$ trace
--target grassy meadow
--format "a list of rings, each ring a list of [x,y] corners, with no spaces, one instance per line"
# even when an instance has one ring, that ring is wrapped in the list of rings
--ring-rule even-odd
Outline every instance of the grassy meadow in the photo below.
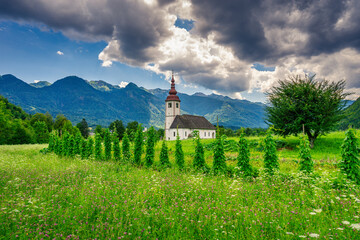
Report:
[[[360,239],[360,188],[345,179],[336,166],[341,158],[341,144],[344,138],[344,132],[335,132],[318,139],[311,153],[315,162],[315,172],[313,178],[298,174],[298,137],[276,138],[281,146],[278,151],[281,172],[269,180],[263,175],[262,166],[261,137],[248,137],[251,148],[251,164],[260,169],[260,177],[246,180],[237,177],[204,175],[194,172],[188,167],[183,173],[174,167],[163,171],[134,167],[129,164],[122,164],[112,161],[96,161],[92,159],[82,160],[78,157],[73,158],[59,157],[52,153],[43,154],[39,152],[47,145],[24,145],[0,146],[0,239],[317,239]],[[227,138],[225,146],[228,166],[235,167],[237,154],[234,145],[238,138]],[[191,164],[194,153],[193,140],[182,141],[186,164]],[[203,140],[207,164],[211,167],[212,159],[211,140]],[[170,161],[174,163],[175,142],[168,142]],[[158,161],[161,143],[156,144],[156,161]]]

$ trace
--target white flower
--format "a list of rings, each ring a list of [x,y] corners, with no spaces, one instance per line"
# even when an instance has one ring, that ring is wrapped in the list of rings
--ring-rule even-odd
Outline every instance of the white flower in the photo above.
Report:
[[[347,221],[343,221],[341,222],[345,225],[349,225],[351,223]]]
[[[299,235],[299,238],[305,238],[307,237],[303,235]]]
[[[319,237],[319,234],[318,234],[313,233],[309,234],[309,236],[315,238]]]
[[[316,213],[315,212],[311,212],[308,214],[312,215],[316,215]]]
[[[314,209],[314,212],[319,213],[323,212],[322,211],[322,209]]]
[[[336,229],[342,231],[344,229],[342,228],[338,228]]]
[[[360,223],[356,223],[358,224],[352,224],[350,225],[353,229],[360,230]]]

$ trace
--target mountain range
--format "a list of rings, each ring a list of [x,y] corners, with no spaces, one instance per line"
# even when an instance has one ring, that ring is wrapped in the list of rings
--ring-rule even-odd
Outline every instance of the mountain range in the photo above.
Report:
[[[48,82],[44,81],[29,84],[19,79],[12,75],[9,74],[0,76],[0,95],[4,96],[12,103],[20,106],[27,112],[31,114],[38,112],[44,113],[48,112],[54,117],[59,114],[63,114],[75,124],[81,121],[82,117],[86,119],[90,127],[99,124],[106,127],[113,121],[117,119],[121,120],[125,123],[132,121],[137,121],[145,126],[153,125],[162,129],[164,125],[165,111],[165,100],[169,90],[157,89],[148,90],[138,86],[134,83],[130,83],[124,88],[101,81],[87,81],[81,78],[75,76],[71,76],[58,80],[52,84]],[[217,117],[220,125],[233,128],[248,127],[266,127],[264,120],[264,104],[251,102],[246,100],[233,99],[228,97],[214,94],[208,95],[201,93],[197,93],[190,95],[182,93],[178,93],[181,103],[181,113],[204,116],[213,124],[217,124]]]

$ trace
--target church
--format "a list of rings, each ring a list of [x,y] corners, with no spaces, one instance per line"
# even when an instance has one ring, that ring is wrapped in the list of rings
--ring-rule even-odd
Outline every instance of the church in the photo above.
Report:
[[[176,140],[177,135],[177,131],[181,140],[186,139],[191,135],[193,131],[199,131],[199,137],[203,139],[208,139],[216,137],[216,130],[215,126],[210,123],[205,117],[201,116],[197,116],[184,114],[185,115],[180,115],[180,100],[175,89],[175,82],[174,77],[172,74],[171,84],[171,88],[167,97],[165,101],[165,140]]]

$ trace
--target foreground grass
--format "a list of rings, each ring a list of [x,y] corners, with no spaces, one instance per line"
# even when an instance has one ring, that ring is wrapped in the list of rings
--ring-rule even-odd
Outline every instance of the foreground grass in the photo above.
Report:
[[[358,239],[360,224],[360,194],[359,187],[346,183],[332,187],[338,172],[334,168],[317,169],[322,178],[310,179],[295,174],[277,175],[270,181],[262,177],[251,181],[246,181],[236,178],[206,176],[188,172],[182,173],[173,168],[160,172],[149,169],[141,169],[113,162],[60,158],[53,154],[42,154],[38,152],[46,145],[27,145],[23,146],[0,146],[0,239],[39,239],[43,238],[70,239],[136,239],[299,239],[316,237],[326,239]],[[184,142],[187,161],[191,159],[190,147],[191,141]],[[282,169],[290,169],[295,163],[280,162]],[[253,159],[253,163],[261,160]]]

